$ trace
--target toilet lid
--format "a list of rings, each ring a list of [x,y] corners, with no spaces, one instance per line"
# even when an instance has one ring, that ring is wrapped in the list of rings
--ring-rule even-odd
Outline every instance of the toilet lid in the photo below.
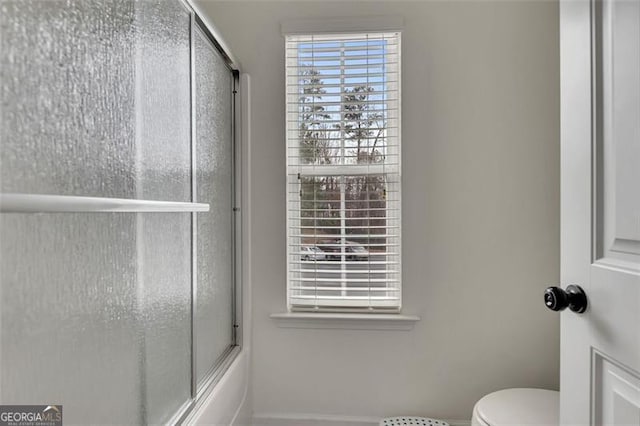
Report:
[[[534,425],[559,425],[559,392],[541,389],[521,388],[515,388],[498,391],[487,395],[478,401],[474,409],[474,414],[483,422],[491,426]]]

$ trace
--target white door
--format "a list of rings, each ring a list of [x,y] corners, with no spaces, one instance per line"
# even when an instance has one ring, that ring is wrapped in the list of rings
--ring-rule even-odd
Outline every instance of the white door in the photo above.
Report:
[[[562,284],[580,284],[588,298],[588,310],[581,315],[565,309],[561,318],[561,424],[591,424],[640,425],[640,0],[561,0],[560,11],[561,32],[562,194]]]

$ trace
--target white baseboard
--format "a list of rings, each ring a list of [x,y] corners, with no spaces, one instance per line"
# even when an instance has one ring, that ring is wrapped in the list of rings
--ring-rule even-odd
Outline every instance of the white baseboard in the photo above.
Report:
[[[380,417],[327,415],[303,413],[254,413],[252,426],[379,426]],[[452,420],[442,419],[452,426],[469,426],[471,422],[468,420]]]

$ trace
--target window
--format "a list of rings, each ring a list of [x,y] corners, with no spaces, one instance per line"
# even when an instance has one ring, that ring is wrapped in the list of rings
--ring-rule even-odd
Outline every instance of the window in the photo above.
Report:
[[[287,150],[288,286],[288,310],[365,310],[397,311],[401,308],[400,149],[400,34],[396,32],[383,33],[286,35]]]

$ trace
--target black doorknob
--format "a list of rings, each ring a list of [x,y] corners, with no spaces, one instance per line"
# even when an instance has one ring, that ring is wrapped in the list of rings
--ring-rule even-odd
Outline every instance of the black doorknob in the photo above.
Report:
[[[569,307],[570,310],[577,313],[584,313],[587,307],[587,298],[583,289],[577,285],[568,285],[566,291],[558,287],[549,287],[545,290],[544,297],[545,305],[550,309],[554,311],[561,311]]]

